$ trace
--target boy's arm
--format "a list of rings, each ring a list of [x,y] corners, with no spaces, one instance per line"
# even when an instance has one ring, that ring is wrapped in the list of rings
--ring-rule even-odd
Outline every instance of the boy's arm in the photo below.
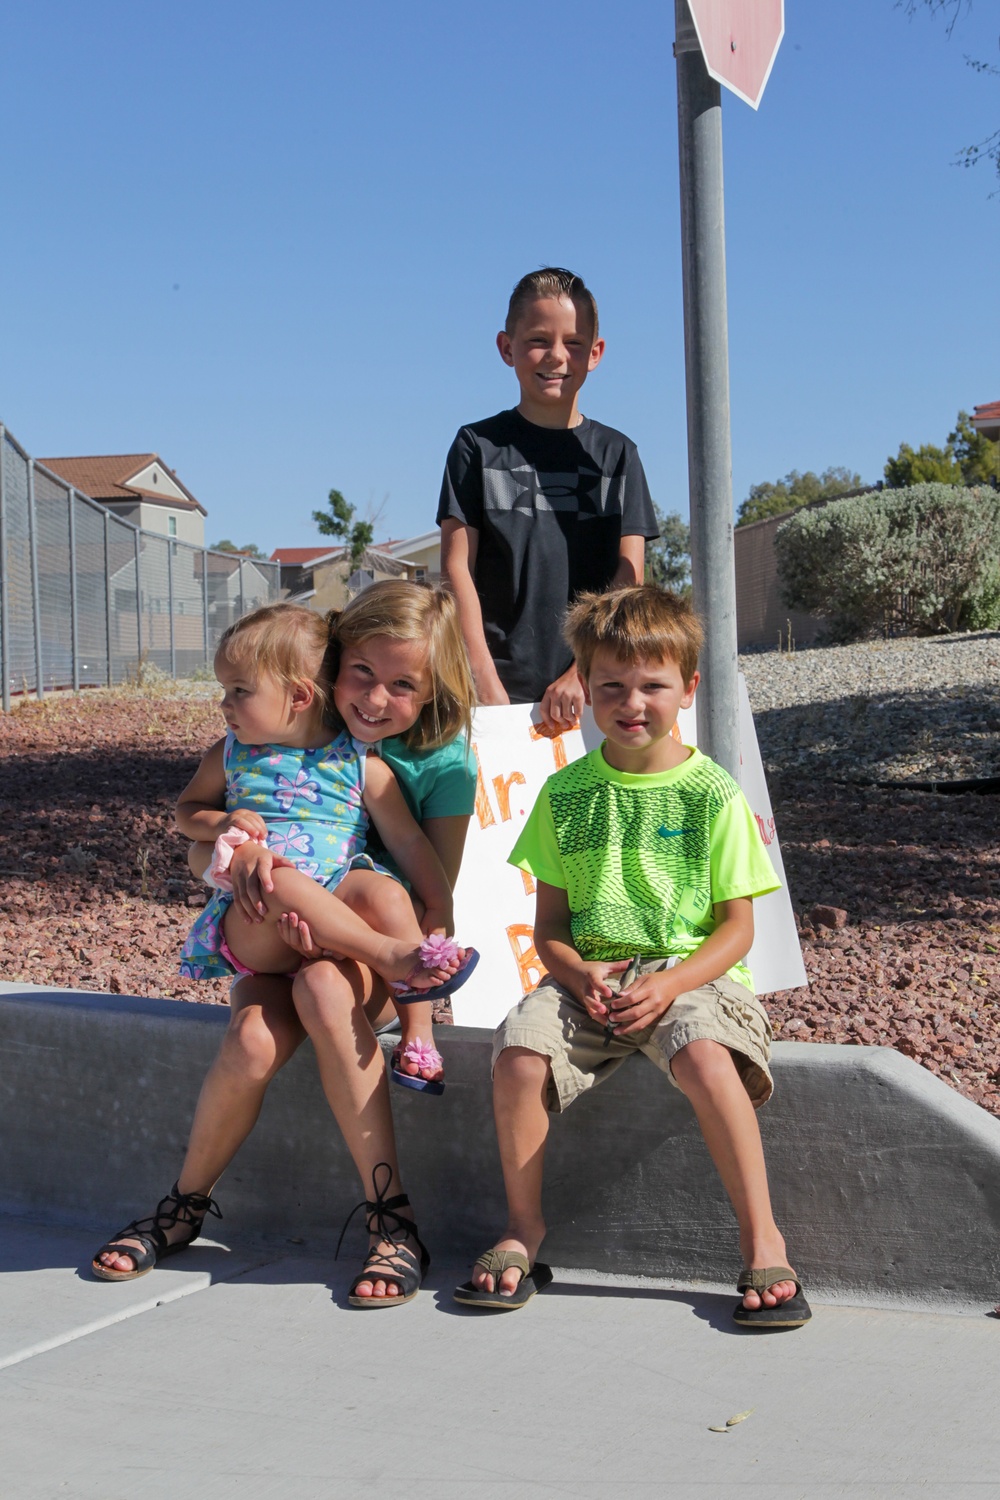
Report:
[[[585,699],[582,681],[575,663],[548,687],[541,701],[540,710],[543,721],[550,729],[557,731],[575,727],[583,708]],[[628,535],[620,538],[618,563],[610,584],[611,589],[633,585],[644,580],[645,538],[640,535]]]
[[[410,813],[391,769],[378,757],[370,754],[367,758],[363,800],[385,846],[425,907],[423,927],[426,932],[444,930],[449,934],[453,931],[452,892],[443,867],[433,847]]]
[[[213,844],[220,834],[234,828],[242,829],[253,838],[266,838],[266,823],[259,814],[246,809],[237,809],[230,813],[225,811],[226,787],[223,754],[226,741],[222,739],[212,746],[203,758],[196,772],[180,795],[175,812],[175,820],[179,831],[191,840]]]
[[[591,1018],[602,1022],[606,1020],[612,992],[606,981],[608,975],[621,972],[628,967],[628,961],[610,962],[585,962],[577,951],[572,941],[570,912],[566,891],[538,880],[536,890],[536,909],[534,929],[534,940],[536,952],[551,976],[579,1000]]]
[[[625,535],[620,538],[618,563],[609,588],[616,588],[634,585],[643,582],[645,562],[645,537],[641,535]]]
[[[479,532],[455,519],[446,518],[441,521],[441,560],[442,572],[452,588],[480,702],[485,705],[508,704],[509,698],[500,680],[486,642],[480,601],[473,577],[478,547]]]
[[[745,958],[752,945],[754,933],[752,898],[744,897],[714,904],[713,910],[718,925],[692,955],[670,969],[641,977],[612,1002],[616,1034],[630,1034],[658,1021],[678,996],[720,978],[736,963]]]

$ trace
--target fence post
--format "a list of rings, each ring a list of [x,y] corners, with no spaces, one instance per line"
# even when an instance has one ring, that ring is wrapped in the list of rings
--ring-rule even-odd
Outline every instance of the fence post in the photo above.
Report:
[[[168,580],[168,596],[170,647],[170,672],[172,677],[176,679],[176,653],[174,613],[173,564],[173,558],[175,543],[169,540],[167,544]]]
[[[210,632],[209,609],[209,585],[208,580],[210,552],[203,548],[202,553],[203,577],[203,623],[204,645],[204,665],[207,666],[209,661],[209,644]]]
[[[2,675],[2,706],[5,713],[10,711],[10,666],[8,595],[8,558],[6,516],[6,462],[7,440],[5,427],[0,423],[0,671]]]
[[[239,598],[240,608],[239,613],[241,618],[245,613],[244,585],[243,564],[243,558],[241,557],[238,564],[239,574]]]
[[[113,686],[112,634],[111,581],[110,552],[110,513],[105,509],[103,518],[104,534],[105,607],[106,621],[107,656],[107,687]]]
[[[78,693],[80,689],[80,669],[79,652],[76,537],[75,515],[77,495],[75,489],[71,486],[68,493],[69,512],[70,596],[71,649],[72,663],[72,685],[74,693]]]
[[[34,479],[34,461],[29,459],[27,463],[27,500],[29,536],[29,552],[33,606],[32,610],[36,675],[36,698],[41,701],[44,697],[38,566],[37,549],[37,524],[35,512]]]
[[[137,683],[141,685],[142,679],[142,657],[143,653],[142,632],[141,559],[141,549],[140,530],[135,527],[134,534],[135,568],[136,582],[137,664],[136,662]]]

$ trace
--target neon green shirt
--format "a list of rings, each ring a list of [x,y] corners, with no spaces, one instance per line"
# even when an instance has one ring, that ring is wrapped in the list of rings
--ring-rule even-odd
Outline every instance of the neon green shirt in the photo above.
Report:
[[[567,891],[573,943],[584,960],[613,960],[640,955],[644,958],[687,957],[715,930],[714,904],[736,898],[761,896],[780,887],[752,813],[737,783],[722,769],[695,748],[683,765],[661,773],[639,776],[611,768],[598,748],[548,778],[508,859],[542,882]],[[742,962],[727,971],[733,978],[753,989],[751,974]]]

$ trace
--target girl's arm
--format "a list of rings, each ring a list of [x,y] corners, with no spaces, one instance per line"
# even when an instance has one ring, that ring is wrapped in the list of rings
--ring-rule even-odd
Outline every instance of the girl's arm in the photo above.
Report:
[[[446,873],[434,848],[410,813],[391,769],[378,757],[369,754],[366,763],[364,803],[386,847],[426,908],[425,917],[433,917],[435,927],[451,927],[452,894]]]
[[[212,746],[203,758],[196,772],[182,792],[176,807],[175,820],[179,831],[190,839],[211,844],[223,833],[233,828],[241,828],[253,838],[266,838],[266,824],[260,815],[247,809],[238,809],[231,813],[225,811],[226,787],[223,755],[226,739],[221,739]]]
[[[471,815],[450,815],[423,819],[420,826],[439,859],[450,887],[454,891],[461,865]]]

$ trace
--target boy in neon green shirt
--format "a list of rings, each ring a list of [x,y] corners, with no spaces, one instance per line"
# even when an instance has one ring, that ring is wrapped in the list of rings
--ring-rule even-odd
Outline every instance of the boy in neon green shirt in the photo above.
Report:
[[[495,1311],[520,1307],[552,1277],[536,1256],[546,1230],[540,1211],[547,1120],[641,1049],[689,1098],[738,1220],[743,1260],[735,1319],[748,1327],[795,1327],[811,1316],[771,1212],[763,1152],[755,1111],[773,1091],[768,1063],[771,1029],[744,962],[753,940],[752,900],[779,885],[742,792],[727,772],[677,738],[677,712],[694,702],[701,629],[689,605],[651,584],[582,596],[568,613],[566,631],[604,744],[549,778],[509,858],[537,880],[535,947],[549,974],[502,1022],[494,1044],[494,1109],[508,1201],[508,1224],[499,1242],[476,1262],[472,1279],[455,1291],[457,1301]]]

